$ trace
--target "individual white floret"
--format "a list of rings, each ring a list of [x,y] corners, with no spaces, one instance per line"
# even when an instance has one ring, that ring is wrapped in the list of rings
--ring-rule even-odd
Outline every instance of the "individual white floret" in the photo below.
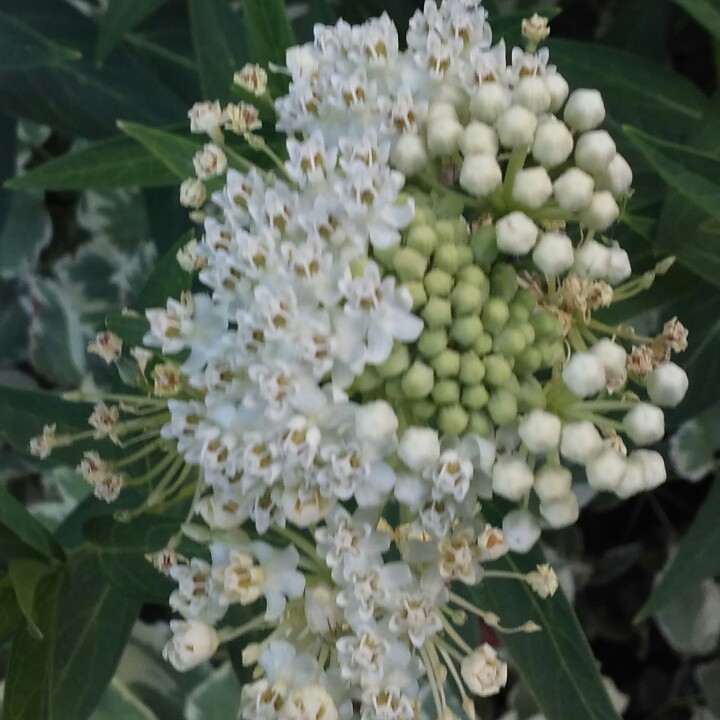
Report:
[[[531,167],[519,171],[516,176],[513,184],[512,193],[514,199],[522,205],[532,209],[536,209],[542,207],[552,194],[553,190],[552,182],[546,170],[542,167]]]
[[[625,195],[631,187],[633,179],[633,175],[631,167],[622,155],[616,154],[610,162],[606,170],[598,175],[598,185],[603,189],[609,190],[616,198]]]
[[[608,228],[618,219],[620,212],[618,205],[613,196],[609,191],[600,191],[594,193],[589,206],[584,209],[580,216],[580,221],[592,229],[600,231],[604,231]]]
[[[579,514],[579,506],[577,497],[574,492],[570,492],[564,497],[548,502],[541,502],[539,506],[539,512],[552,528],[557,529],[567,527],[573,524],[578,520]]]
[[[380,448],[386,448],[394,442],[398,426],[398,419],[393,409],[386,401],[378,400],[359,407],[356,416],[356,435],[359,441]]]
[[[553,116],[541,121],[536,132],[532,147],[532,155],[538,163],[547,168],[555,167],[565,162],[570,156],[573,150],[574,144],[572,135],[565,124]]]
[[[612,491],[616,489],[620,483],[626,470],[627,460],[625,456],[609,446],[605,446],[605,448],[591,458],[586,465],[586,473],[588,482],[592,488],[598,491]]]
[[[653,403],[662,407],[676,407],[683,399],[688,390],[689,382],[686,372],[679,366],[672,362],[666,362],[654,369],[648,378],[647,383],[648,394]]]
[[[427,166],[428,160],[428,154],[426,145],[424,141],[418,134],[409,132],[403,134],[398,138],[393,146],[390,156],[390,160],[393,166],[407,177],[411,177],[418,174]]]
[[[609,261],[608,266],[607,279],[610,284],[615,285],[619,284],[628,278],[632,273],[632,269],[628,253],[615,242],[610,248]]]
[[[584,132],[595,128],[605,120],[605,106],[600,92],[592,89],[578,89],[573,92],[568,99],[564,114],[564,119],[568,126],[577,132]]]
[[[594,181],[592,177],[578,168],[572,167],[561,174],[553,184],[554,195],[560,207],[571,212],[578,212],[588,207],[593,199]]]
[[[534,409],[524,416],[517,427],[521,439],[530,452],[538,454],[548,452],[557,448],[560,442],[561,428],[561,421],[556,415],[540,409]]]
[[[471,97],[469,106],[472,117],[489,124],[493,124],[504,110],[508,108],[510,103],[507,90],[500,82],[486,82],[481,85]]]
[[[428,121],[427,136],[427,144],[430,155],[435,157],[455,154],[454,153],[458,151],[459,141],[463,131],[463,127],[457,118],[449,115],[434,118]]]
[[[593,279],[604,279],[608,276],[610,259],[610,249],[605,245],[592,239],[587,239],[575,252],[575,261],[574,268],[577,274],[581,277]]]
[[[622,346],[608,338],[602,338],[591,347],[590,351],[594,355],[599,358],[603,365],[607,380],[612,383],[625,377],[626,373],[627,352]]]
[[[562,274],[571,268],[575,262],[572,240],[565,234],[558,231],[541,233],[540,239],[533,251],[533,260],[536,266],[546,275],[557,276]]]
[[[532,472],[524,460],[518,457],[506,456],[498,459],[493,467],[492,480],[492,488],[495,493],[510,500],[517,501],[521,499],[529,492],[533,485],[534,479]]]
[[[508,148],[529,147],[533,140],[538,121],[536,115],[526,108],[518,105],[514,105],[504,111],[497,119],[496,128],[500,142],[503,146]]]
[[[536,473],[533,488],[541,502],[548,503],[564,498],[571,492],[572,482],[572,474],[569,469],[561,465],[553,464],[546,464]]]
[[[523,106],[535,114],[538,115],[545,113],[550,109],[552,98],[543,77],[537,76],[527,76],[520,79],[513,91],[512,100],[514,104]]]
[[[437,461],[440,455],[440,445],[437,431],[429,428],[419,427],[409,427],[403,435],[398,448],[398,457],[411,469],[417,471],[430,467]]]
[[[615,143],[609,134],[604,130],[598,130],[585,133],[577,140],[575,151],[575,161],[578,167],[591,174],[600,174],[606,172],[610,163],[615,156],[617,151]]]
[[[491,126],[479,121],[473,120],[466,126],[459,143],[460,149],[464,156],[475,155],[492,155],[493,157],[497,155],[499,144],[497,134]]]
[[[496,224],[496,237],[498,249],[503,252],[515,255],[525,255],[534,247],[538,236],[538,228],[528,216],[521,212],[515,211],[501,218]]]
[[[643,466],[645,487],[646,490],[653,490],[666,481],[667,477],[667,473],[664,458],[656,451],[643,449],[634,451],[630,456],[640,462]]]
[[[460,666],[462,678],[469,691],[474,694],[483,697],[497,694],[507,683],[508,672],[507,664],[498,657],[495,649],[490,645],[485,643],[463,659]]]
[[[573,354],[563,370],[562,375],[563,380],[570,390],[581,398],[589,397],[597,394],[604,389],[607,381],[602,361],[588,351]]]
[[[565,423],[562,428],[560,450],[563,457],[575,463],[584,464],[588,463],[591,458],[599,453],[605,446],[597,428],[592,422],[585,420],[575,422]]]
[[[551,97],[550,111],[556,113],[562,106],[568,97],[569,91],[569,85],[563,76],[556,72],[545,76],[545,82]]]
[[[649,445],[660,440],[664,435],[665,431],[663,410],[649,403],[640,402],[627,412],[623,419],[623,427],[626,433],[637,446]]]
[[[506,543],[510,550],[517,553],[526,553],[534,546],[540,536],[540,526],[535,517],[528,511],[524,509],[517,509],[509,513],[504,517],[502,525],[503,535]]]
[[[476,197],[483,197],[489,194],[502,183],[502,171],[494,155],[475,154],[466,156],[462,165],[459,178],[459,185],[470,194]]]

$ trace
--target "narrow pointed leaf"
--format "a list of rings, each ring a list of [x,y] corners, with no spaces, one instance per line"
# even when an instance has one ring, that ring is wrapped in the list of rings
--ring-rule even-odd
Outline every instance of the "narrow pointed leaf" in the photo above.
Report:
[[[125,34],[131,31],[154,13],[169,0],[114,0],[100,20],[97,49],[97,57],[100,62],[104,61],[111,51],[122,39]]]
[[[677,5],[681,7],[700,24],[717,39],[720,40],[720,7],[716,0],[673,0]]]

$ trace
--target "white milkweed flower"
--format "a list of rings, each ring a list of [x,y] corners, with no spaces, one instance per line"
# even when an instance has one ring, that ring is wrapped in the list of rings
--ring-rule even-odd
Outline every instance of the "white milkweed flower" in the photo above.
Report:
[[[507,664],[498,658],[497,653],[491,645],[484,643],[483,645],[475,649],[472,654],[463,658],[461,665],[461,674],[468,688],[473,694],[483,697],[495,694],[507,684]]]
[[[540,597],[545,598],[553,596],[557,590],[559,586],[558,578],[555,572],[549,564],[541,564],[533,571],[526,575],[526,581],[530,586]]]

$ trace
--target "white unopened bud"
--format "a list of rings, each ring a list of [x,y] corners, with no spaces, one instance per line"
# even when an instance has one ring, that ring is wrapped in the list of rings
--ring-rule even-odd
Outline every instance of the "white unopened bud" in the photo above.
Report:
[[[662,407],[675,407],[682,401],[688,389],[689,383],[686,372],[679,366],[671,361],[661,364],[651,372],[647,380],[647,386],[648,394],[653,403]]]
[[[463,132],[463,127],[455,116],[446,115],[437,117],[428,122],[427,136],[428,148],[430,155],[436,157],[450,155],[454,154],[458,150],[460,138]]]
[[[219,636],[214,628],[198,620],[193,619],[185,621],[171,620],[170,625],[174,634],[163,650],[163,657],[171,663],[175,669],[183,672],[192,669],[210,658],[215,652],[219,645]]]
[[[493,124],[504,110],[508,108],[510,103],[507,90],[500,82],[488,82],[481,85],[472,96],[470,100],[470,112],[472,117],[489,124]]]
[[[476,121],[471,121],[466,127],[460,140],[459,147],[464,156],[475,155],[489,155],[496,156],[498,151],[498,139],[497,134],[492,127],[482,122]]]
[[[664,458],[656,451],[642,449],[644,450],[635,450],[629,457],[641,463],[643,467],[643,474],[645,486],[645,490],[653,490],[666,481],[667,477],[667,473]]]
[[[591,229],[603,231],[610,227],[618,218],[620,213],[619,208],[612,194],[608,191],[600,191],[593,194],[590,204],[581,214],[580,221]]]
[[[502,171],[495,157],[490,155],[477,154],[466,156],[461,167],[459,182],[460,186],[470,194],[477,197],[483,197],[488,195],[502,183]]]
[[[561,465],[551,464],[545,464],[536,474],[533,489],[543,503],[547,503],[565,498],[571,492],[572,482],[572,473],[565,467]]]
[[[204,183],[197,178],[189,178],[181,183],[180,190],[180,204],[184,207],[198,209],[204,204],[207,197],[206,189]]]
[[[594,181],[592,177],[580,169],[572,167],[562,173],[553,184],[554,195],[560,207],[571,212],[578,212],[588,207],[593,199]]]
[[[623,417],[623,427],[626,433],[636,445],[648,445],[661,440],[665,432],[664,421],[664,415],[661,409],[653,404],[639,402]]]
[[[561,421],[556,415],[540,409],[534,409],[522,418],[519,424],[518,431],[521,439],[530,452],[537,454],[546,453],[559,447],[561,431]]]
[[[552,194],[553,190],[552,182],[546,170],[541,167],[531,167],[519,171],[516,176],[513,184],[512,193],[514,199],[522,205],[532,209],[536,209],[542,207]]]
[[[357,439],[362,443],[367,443],[379,448],[386,448],[394,442],[398,426],[398,419],[393,409],[386,401],[378,400],[359,407],[355,418]]]
[[[565,496],[555,500],[540,503],[539,508],[540,513],[552,528],[557,529],[567,527],[573,524],[578,520],[579,514],[579,506],[577,498],[574,492],[570,492]]]
[[[568,99],[564,114],[564,119],[568,126],[577,132],[584,132],[595,128],[604,121],[606,112],[603,100],[599,91],[591,89],[578,89],[573,92]]]
[[[626,460],[625,467],[625,471],[618,485],[613,490],[618,497],[625,499],[633,496],[645,490],[645,478],[644,467],[641,461],[631,455]]]
[[[610,249],[607,278],[608,282],[613,285],[618,285],[632,275],[632,269],[628,253],[616,243]]]
[[[433,100],[433,104],[440,103],[446,103],[452,105],[459,117],[463,119],[467,116],[469,101],[469,96],[466,90],[460,82],[451,80],[447,78],[435,89]]]
[[[398,455],[405,465],[416,472],[429,467],[437,461],[440,455],[440,445],[437,431],[422,427],[409,427],[403,435],[398,448]]]
[[[569,85],[563,76],[556,72],[545,76],[545,82],[551,97],[551,102],[550,111],[555,114],[562,106],[568,97],[569,91]]]
[[[575,463],[585,464],[603,449],[603,442],[598,430],[594,424],[589,421],[579,421],[564,424],[562,429],[560,449],[562,456]]]
[[[465,684],[472,693],[481,697],[487,697],[498,693],[507,683],[507,664],[499,659],[493,647],[485,643],[463,659],[461,663],[461,674]]]
[[[565,162],[573,151],[574,143],[572,135],[566,125],[552,115],[539,123],[532,146],[532,155],[539,164],[547,168],[555,167]]]
[[[518,457],[507,456],[499,458],[493,467],[492,480],[492,488],[495,493],[510,500],[519,501],[531,490],[534,480],[533,474],[524,460]]]
[[[522,77],[514,89],[512,100],[514,104],[522,106],[526,108],[535,114],[540,115],[547,112],[551,105],[551,96],[543,77],[539,76],[526,76]]]
[[[541,532],[539,524],[536,518],[528,510],[522,509],[514,510],[507,514],[503,520],[503,531],[506,543],[511,551],[518,553],[526,553],[533,547],[538,540]]]
[[[322,635],[332,632],[342,624],[343,618],[343,611],[336,603],[336,592],[323,582],[308,587],[305,591],[305,616],[310,630],[317,635]]]
[[[453,103],[446,100],[436,100],[429,104],[427,112],[426,121],[429,123],[441,118],[452,118],[457,120],[458,118],[457,110],[453,104]]]
[[[504,111],[498,118],[496,122],[496,128],[500,142],[506,148],[529,147],[532,143],[537,125],[537,117],[529,109],[516,105]]]
[[[625,377],[626,373],[627,352],[622,346],[608,338],[603,338],[591,347],[590,352],[598,358],[602,362],[607,379],[611,384]]]
[[[193,164],[197,175],[201,180],[210,178],[224,173],[227,168],[227,159],[225,154],[221,148],[214,144],[208,143],[199,151],[195,155],[193,159]]]
[[[407,177],[411,177],[416,175],[424,169],[428,162],[428,156],[427,149],[423,140],[420,136],[414,133],[404,133],[398,138],[393,147],[391,152],[390,159],[392,165]]]
[[[588,482],[593,489],[600,491],[611,491],[616,489],[620,483],[626,470],[627,461],[624,455],[623,455],[607,445],[603,450],[590,459],[586,466],[586,471]]]
[[[602,391],[606,384],[606,377],[602,362],[590,352],[579,352],[572,355],[562,373],[563,380],[570,390],[581,398],[592,396]]]
[[[207,134],[213,137],[217,136],[218,131],[223,118],[223,113],[221,105],[218,101],[208,102],[198,102],[194,104],[187,114],[190,121],[190,129],[192,133],[198,133]]]
[[[616,155],[616,146],[610,135],[604,130],[597,130],[585,133],[577,140],[575,152],[575,159],[577,166],[591,174],[600,174],[606,172],[611,161]]]
[[[593,279],[603,279],[607,277],[609,269],[610,257],[610,249],[603,244],[592,239],[587,239],[575,252],[575,263],[574,268],[577,274],[581,277]]]
[[[557,276],[562,274],[571,268],[574,263],[574,249],[571,239],[563,232],[553,232],[543,233],[533,251],[533,260],[536,266],[546,275]]]
[[[538,236],[538,228],[528,216],[521,212],[515,211],[501,218],[496,224],[496,234],[497,246],[499,250],[508,254],[525,255],[534,247]]]
[[[616,198],[625,195],[631,187],[633,179],[632,169],[623,156],[619,154],[615,154],[605,171],[598,175],[598,184],[600,188],[609,190]]]

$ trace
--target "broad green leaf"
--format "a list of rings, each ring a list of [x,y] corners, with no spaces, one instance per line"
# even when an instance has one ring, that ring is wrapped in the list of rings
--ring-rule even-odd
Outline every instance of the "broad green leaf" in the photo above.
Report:
[[[10,563],[8,574],[14,589],[18,606],[23,615],[27,621],[28,630],[32,636],[42,640],[43,636],[38,624],[39,619],[37,609],[38,593],[44,578],[50,573],[56,570],[45,562],[30,558],[16,557]]]
[[[226,0],[188,0],[193,42],[204,99],[227,102],[230,98],[234,72],[251,59],[247,49],[247,38],[241,16],[232,10]]]
[[[237,717],[240,701],[240,685],[233,671],[231,664],[227,662],[194,690],[188,697],[184,715],[185,720],[224,720]]]
[[[119,121],[118,125],[125,134],[133,138],[142,145],[168,168],[173,172],[178,180],[183,180],[194,175],[192,161],[194,154],[203,145],[200,140],[195,141],[185,137],[162,130],[130,122]]]
[[[97,57],[99,61],[103,62],[115,46],[123,39],[124,35],[132,30],[158,10],[158,9],[169,0],[116,0],[109,5],[107,10],[100,20],[97,49]]]
[[[718,40],[720,40],[720,7],[716,0],[672,0],[681,7]]]
[[[0,11],[0,72],[6,72],[11,70],[26,69],[76,60],[81,57],[81,53],[74,49],[64,47],[50,40],[34,30],[16,18]]]
[[[504,626],[516,626],[532,620],[542,627],[540,632],[501,635],[502,640],[522,678],[546,718],[554,720],[620,720],[606,692],[596,661],[570,604],[560,588],[552,598],[541,599],[523,581],[491,579],[482,582],[472,593],[478,607],[498,613]],[[546,561],[543,551],[537,546],[526,555],[510,554],[488,567],[525,574]],[[499,526],[502,515],[494,508],[484,504],[483,511],[489,521]]]
[[[44,195],[37,193],[15,193],[10,200],[6,221],[0,232],[0,278],[5,280],[24,276],[35,267],[42,251],[50,243],[52,236],[52,226],[50,217],[44,205]]]
[[[157,716],[121,682],[114,678],[103,694],[98,705],[93,712],[89,720],[158,720]]]
[[[148,308],[161,306],[165,307],[168,298],[179,298],[181,293],[190,289],[192,285],[192,275],[181,268],[177,261],[176,257],[178,250],[194,237],[194,231],[189,231],[178,240],[159,260],[151,273],[146,280],[145,284],[134,304],[135,309],[143,311]]]
[[[10,640],[17,629],[22,620],[22,614],[18,605],[16,596],[8,577],[6,576],[0,585],[0,642],[4,645]]]
[[[42,190],[76,190],[140,186],[151,187],[177,184],[177,175],[141,144],[129,137],[119,137],[93,143],[85,147],[50,160],[25,174],[7,182],[6,186],[15,190],[37,189]]]
[[[652,615],[672,600],[681,596],[690,587],[696,586],[705,579],[720,573],[720,554],[716,551],[720,544],[720,524],[717,519],[720,514],[720,483],[714,481],[708,495],[687,532],[683,538],[674,557],[638,614],[636,620],[641,621]]]

